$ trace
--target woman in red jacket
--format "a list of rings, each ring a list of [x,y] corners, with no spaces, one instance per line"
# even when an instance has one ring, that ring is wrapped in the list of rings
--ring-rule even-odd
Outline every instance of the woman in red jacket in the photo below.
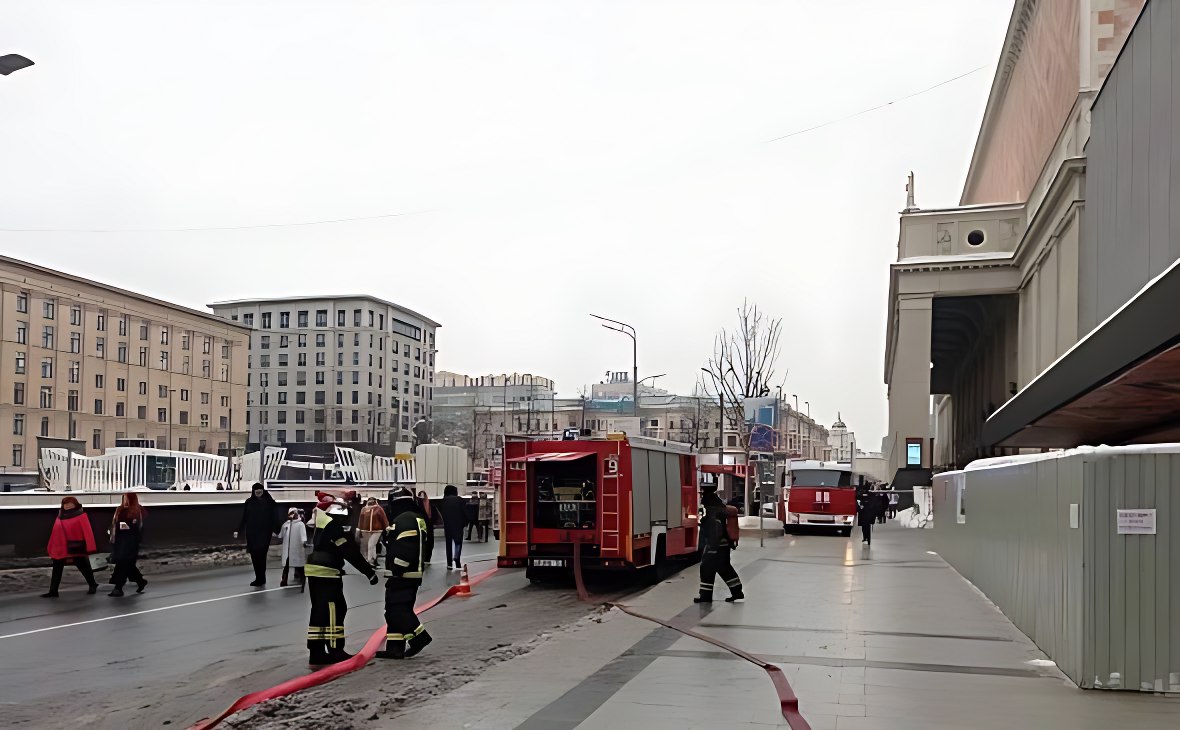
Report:
[[[51,585],[48,593],[43,594],[43,598],[56,598],[66,562],[72,560],[88,583],[90,596],[97,592],[98,585],[94,577],[88,556],[96,551],[95,541],[89,521],[77,499],[73,497],[64,497],[61,503],[61,509],[53,526],[48,546],[48,553],[52,560]]]

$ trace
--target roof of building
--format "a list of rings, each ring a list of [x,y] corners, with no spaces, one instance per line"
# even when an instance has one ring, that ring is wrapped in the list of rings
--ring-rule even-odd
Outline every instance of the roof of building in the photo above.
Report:
[[[327,294],[323,295],[298,295],[282,297],[264,297],[229,300],[214,302],[208,305],[210,308],[238,306],[250,304],[273,304],[283,302],[337,300],[352,300],[361,299],[392,307],[418,318],[432,327],[439,328],[441,324],[419,313],[404,306],[382,298],[366,294]]]
[[[251,329],[240,324],[228,320],[213,313],[188,307],[86,278],[81,276],[60,271],[26,261],[6,256],[0,255],[0,265],[6,265],[24,268],[51,277],[56,277],[81,284],[91,286],[117,294],[135,299],[215,322],[219,325],[239,329],[245,332]]]

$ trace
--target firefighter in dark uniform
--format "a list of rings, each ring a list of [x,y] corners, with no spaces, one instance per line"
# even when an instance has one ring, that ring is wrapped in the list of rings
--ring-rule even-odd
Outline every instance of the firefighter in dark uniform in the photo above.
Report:
[[[319,510],[316,514],[312,538],[313,550],[307,560],[305,570],[311,602],[311,608],[307,639],[310,665],[319,666],[337,663],[348,659],[352,656],[344,651],[345,639],[344,623],[347,610],[342,581],[344,562],[349,562],[374,585],[379,581],[373,567],[365,560],[348,527],[348,505],[344,498],[320,494]]]
[[[426,544],[431,538],[427,522],[422,516],[412,492],[404,487],[397,487],[389,493],[389,508],[393,517],[382,538],[386,547],[386,566],[389,576],[386,583],[385,614],[387,629],[386,649],[376,653],[378,657],[388,659],[402,659],[411,657],[422,651],[433,640],[415,614],[414,607],[418,590],[421,586],[425,560]]]
[[[729,537],[726,524],[727,516],[726,505],[716,493],[716,487],[713,483],[702,486],[703,494],[700,511],[700,536],[702,547],[700,574],[699,596],[694,599],[694,603],[711,603],[713,599],[713,590],[715,579],[718,575],[724,580],[731,594],[725,601],[732,603],[744,601],[743,587],[740,578],[731,563],[730,554],[734,546]]]

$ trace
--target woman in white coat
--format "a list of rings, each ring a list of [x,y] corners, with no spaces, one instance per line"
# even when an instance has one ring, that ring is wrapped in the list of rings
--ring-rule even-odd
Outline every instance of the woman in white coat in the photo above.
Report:
[[[304,567],[306,563],[306,551],[307,533],[305,525],[301,520],[297,509],[291,508],[288,513],[288,519],[283,524],[280,530],[280,539],[282,547],[282,562],[283,568],[280,586],[287,586],[290,567],[295,569],[295,580],[302,586],[304,579]]]

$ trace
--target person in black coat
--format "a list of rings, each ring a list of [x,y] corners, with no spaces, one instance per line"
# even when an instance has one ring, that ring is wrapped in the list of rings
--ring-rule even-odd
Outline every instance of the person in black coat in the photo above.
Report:
[[[862,542],[871,546],[873,524],[876,520],[879,502],[876,494],[866,489],[858,491],[857,498],[857,520],[862,530]]]
[[[250,585],[254,587],[264,586],[266,582],[266,561],[272,537],[277,534],[280,528],[277,504],[261,483],[255,483],[250,497],[246,499],[238,529],[234,534],[235,540],[244,536],[255,574],[255,579]]]
[[[142,593],[148,583],[137,566],[144,522],[145,510],[140,506],[137,495],[132,491],[124,494],[120,507],[115,512],[109,533],[111,542],[111,562],[115,565],[109,582],[115,586],[109,596],[118,598],[124,596],[123,587],[129,579],[137,584],[137,593]]]
[[[467,523],[467,503],[459,496],[457,487],[453,485],[447,485],[444,490],[444,497],[439,508],[444,528],[447,563],[447,570],[461,567],[461,554],[463,542],[463,530]]]

